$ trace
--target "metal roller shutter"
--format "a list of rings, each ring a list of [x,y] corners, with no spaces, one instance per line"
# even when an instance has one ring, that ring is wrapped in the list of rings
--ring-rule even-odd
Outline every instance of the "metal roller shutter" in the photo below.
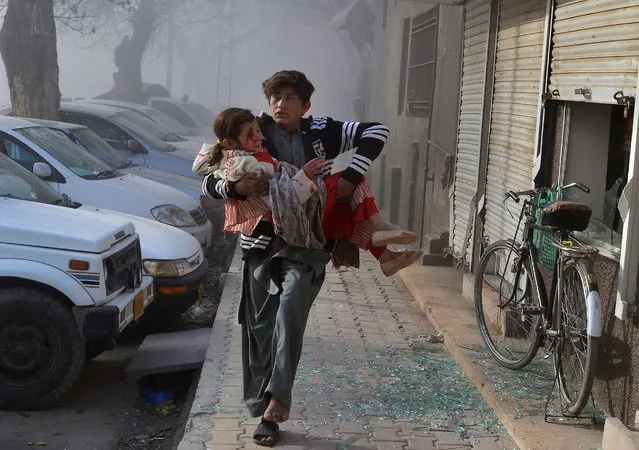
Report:
[[[535,153],[536,129],[541,93],[541,75],[543,64],[544,33],[546,25],[546,0],[502,0],[500,6],[495,76],[489,145],[485,211],[484,236],[492,242],[514,236],[517,220],[512,219],[502,204],[506,190],[528,190],[532,185],[533,164]]]
[[[461,98],[461,105],[458,136],[456,169],[453,202],[453,215],[452,238],[454,255],[459,256],[466,251],[471,252],[472,245],[465,241],[468,227],[472,226],[471,208],[472,200],[477,190],[481,141],[481,129],[485,91],[490,11],[490,0],[470,0],[466,6],[464,29],[464,43],[462,69]]]
[[[586,100],[605,103],[617,103],[613,95],[621,90],[624,96],[636,96],[637,70],[639,66],[639,0],[556,0],[556,4],[553,34],[553,47],[551,63],[550,91],[563,100]]]

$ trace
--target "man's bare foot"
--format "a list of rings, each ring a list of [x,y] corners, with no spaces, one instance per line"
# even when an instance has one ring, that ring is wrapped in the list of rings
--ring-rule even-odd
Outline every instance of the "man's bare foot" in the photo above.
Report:
[[[257,427],[253,434],[253,439],[254,443],[260,446],[265,446],[270,447],[274,446],[277,442],[279,438],[279,427],[276,423],[268,421],[263,418],[259,425]]]
[[[271,398],[270,402],[263,416],[265,420],[277,423],[281,423],[287,421],[289,418],[289,408],[288,408],[278,400],[274,398]]]

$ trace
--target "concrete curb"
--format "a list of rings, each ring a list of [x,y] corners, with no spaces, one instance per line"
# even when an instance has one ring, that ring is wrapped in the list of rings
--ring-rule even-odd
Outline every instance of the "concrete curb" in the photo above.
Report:
[[[639,431],[628,429],[619,419],[613,418],[607,418],[605,424],[603,440],[603,450],[631,450],[639,448]]]
[[[524,417],[519,419],[514,418],[515,407],[500,399],[496,392],[492,391],[490,383],[486,376],[469,356],[469,351],[464,348],[472,345],[483,344],[476,322],[473,306],[461,296],[462,276],[456,269],[414,265],[402,271],[398,275],[437,331],[444,336],[445,345],[461,366],[465,374],[475,385],[521,450],[569,449],[601,449],[602,432],[586,430],[568,426],[546,423],[543,416]]]
[[[219,397],[218,377],[208,376],[204,374],[218,373],[228,360],[228,340],[225,335],[228,328],[225,321],[234,320],[237,316],[229,311],[235,304],[234,299],[241,294],[242,263],[241,259],[242,255],[238,244],[225,280],[219,306],[212,328],[204,362],[193,402],[188,417],[185,430],[177,450],[204,450],[206,447],[205,443],[211,440],[213,436],[213,418],[216,414],[216,410]]]

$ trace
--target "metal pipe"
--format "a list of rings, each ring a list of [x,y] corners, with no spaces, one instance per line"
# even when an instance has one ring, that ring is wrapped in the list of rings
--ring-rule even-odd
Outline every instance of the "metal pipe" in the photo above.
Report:
[[[546,116],[545,111],[545,102],[544,95],[547,90],[550,67],[552,35],[552,29],[554,18],[555,0],[546,0],[546,20],[544,32],[544,41],[542,55],[542,65],[540,77],[540,84],[534,147],[534,158],[532,178],[532,187],[535,187],[535,180],[541,169],[542,147],[544,124]]]
[[[428,142],[429,146],[431,146],[438,150],[446,155],[452,155],[452,153],[448,151],[434,142],[430,140]]]
[[[564,108],[562,120],[562,140],[560,146],[560,164],[558,178],[558,185],[562,187],[565,183],[565,176],[570,132],[571,124],[571,112],[572,110],[570,102],[564,102]]]
[[[424,233],[424,227],[426,223],[425,219],[427,203],[427,190],[429,174],[430,158],[430,139],[432,131],[433,115],[433,110],[431,109],[428,121],[429,121],[427,134],[426,157],[424,169],[424,183],[422,195],[422,205],[419,234],[420,238],[419,243],[420,248],[423,247],[425,238]],[[438,50],[439,42],[439,16],[441,12],[438,7],[435,40],[435,44],[434,48]],[[437,79],[437,69],[435,69],[434,79],[433,81],[432,88],[433,100]]]

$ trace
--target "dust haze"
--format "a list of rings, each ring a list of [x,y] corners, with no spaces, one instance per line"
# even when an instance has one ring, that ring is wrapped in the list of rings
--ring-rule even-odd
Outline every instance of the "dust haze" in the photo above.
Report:
[[[358,83],[365,63],[347,31],[328,25],[339,12],[351,4],[351,0],[242,0],[222,1],[197,0],[193,6],[158,19],[156,32],[148,46],[142,64],[142,76],[144,83],[158,83],[167,87],[173,97],[188,97],[207,106],[216,112],[228,105],[247,107],[257,113],[268,108],[261,91],[261,82],[279,69],[304,70],[316,87],[310,114],[315,115],[329,115],[342,120],[356,119],[352,100],[357,96]],[[125,35],[131,35],[132,29],[130,21],[116,17],[100,21],[95,33],[83,34],[57,22],[60,88],[63,99],[88,98],[103,94],[113,87],[113,73],[117,71],[114,61],[114,50]],[[11,103],[3,66],[0,72],[0,105]]]

